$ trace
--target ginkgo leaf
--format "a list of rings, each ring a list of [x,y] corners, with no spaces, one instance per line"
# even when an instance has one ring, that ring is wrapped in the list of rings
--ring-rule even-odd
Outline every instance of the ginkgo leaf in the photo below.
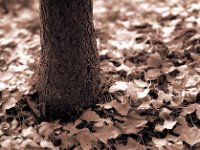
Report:
[[[200,116],[200,105],[198,104],[192,104],[188,106],[183,108],[182,116],[183,114],[184,116],[188,114],[190,114],[196,111],[196,114],[199,120]]]
[[[116,101],[115,100],[116,104],[115,102],[114,107],[117,111],[117,112],[123,116],[127,116],[128,113],[131,108],[130,103],[123,104],[119,103]]]
[[[5,111],[8,109],[12,108],[12,107],[16,106],[16,104],[20,99],[23,94],[23,93],[18,90],[17,90],[14,88],[16,91],[11,93],[8,89],[3,90],[2,93],[2,101],[0,103],[0,116],[3,115],[5,115]]]
[[[39,148],[39,145],[34,142],[33,140],[29,139],[24,139],[26,140],[22,141],[21,146],[22,147],[26,148],[24,147],[30,147],[31,149],[31,147],[36,149]]]
[[[187,130],[189,128],[188,125],[188,124],[185,117],[182,115],[178,117],[177,120],[178,122],[176,127],[175,128],[174,130],[173,128],[173,132],[177,134],[181,134],[181,133],[186,131],[187,132],[186,128]]]
[[[197,105],[196,108],[196,114],[198,119],[200,120],[200,105]]]
[[[33,141],[36,143],[40,143],[43,139],[43,137],[41,135],[37,134],[33,137]]]
[[[143,101],[145,102],[141,102],[143,103],[137,108],[138,110],[145,109],[150,109],[151,107],[151,103],[153,102],[149,101]]]
[[[110,125],[106,125],[100,128],[99,127],[95,127],[96,132],[93,134],[97,137],[98,137],[99,140],[105,143],[107,143],[107,140],[110,139],[118,137],[121,133],[121,131],[115,127],[114,128],[113,123],[108,124]]]
[[[0,105],[1,105],[6,102],[3,101],[7,101],[9,99],[10,95],[10,91],[7,89],[6,89],[1,92],[2,97],[2,101],[1,99]]]
[[[133,134],[133,133],[135,134],[139,132],[146,124],[148,122],[146,118],[139,115],[136,111],[132,110],[130,110],[127,116],[128,117],[125,117],[121,118],[124,123],[120,123],[120,128],[124,130],[122,131],[127,134]]]
[[[11,122],[11,127],[12,129],[16,129],[19,123],[16,119],[12,119],[14,120]]]
[[[6,110],[11,108],[15,106],[17,102],[17,100],[13,97],[12,97],[8,98],[8,99],[3,101],[1,108],[0,116],[4,115]]]
[[[185,129],[185,132],[180,133],[180,139],[184,141],[190,145],[190,146],[194,146],[196,144],[200,142],[200,130],[196,127],[190,127],[192,128],[188,128],[186,129],[185,127],[184,131]]]
[[[107,53],[108,57],[109,57],[113,59],[118,59],[122,57],[122,55],[121,51],[110,51]]]
[[[137,90],[134,85],[133,87],[133,84],[129,84],[127,91],[127,92],[130,97],[134,102],[138,100],[138,95]]]
[[[179,145],[183,144],[183,141],[177,136],[170,134],[169,133],[166,137],[167,141],[169,142],[173,142],[175,144]]]
[[[44,148],[55,149],[55,147],[54,147],[52,142],[44,140],[43,140],[41,141],[40,142],[40,146]]]
[[[113,102],[112,100],[111,102],[109,102],[102,104],[96,104],[99,106],[104,108],[105,109],[109,109],[114,107]]]
[[[23,129],[22,132],[22,136],[24,137],[33,139],[36,135],[37,137],[37,131],[32,127],[28,127],[27,129]]]
[[[103,119],[102,117],[101,121],[95,123],[94,126],[97,127],[102,127],[106,124],[108,124],[112,122],[110,118]]]
[[[76,135],[76,139],[79,141],[81,146],[83,150],[87,150],[91,149],[94,145],[94,141],[97,141],[97,137],[96,137],[92,134],[88,132],[83,132],[80,134]]]
[[[145,78],[148,80],[156,78],[161,75],[161,70],[156,68],[157,69],[151,69],[147,70],[146,75],[145,73]]]
[[[38,133],[43,136],[44,136],[45,141],[46,140],[49,139],[50,134],[52,134],[53,130],[51,127],[51,125],[47,122],[42,122],[39,127],[38,129]]]
[[[128,86],[128,83],[127,82],[117,81],[117,83],[116,81],[114,85],[110,87],[109,92],[112,93],[118,91],[123,91],[127,90]]]
[[[158,96],[157,100],[168,102],[172,100],[172,96],[174,96],[170,93],[166,93],[162,91],[160,91],[158,92]]]
[[[187,92],[186,91],[184,99],[190,102],[195,102],[196,101],[196,97],[198,93],[199,92],[189,92],[191,91]]]
[[[161,132],[165,129],[171,129],[176,125],[177,121],[165,120],[164,119],[164,124],[162,125],[159,124],[155,126],[155,128],[156,130]]]
[[[128,138],[127,144],[126,145],[118,144],[117,147],[118,150],[134,150],[132,149],[139,150],[146,150],[146,147],[145,146],[140,144],[140,143],[136,141],[131,138]]]
[[[62,144],[62,148],[65,149],[66,148],[67,149],[72,146],[74,142],[74,138],[70,138],[70,136],[66,134],[68,133],[65,131],[60,134],[56,136],[58,137],[57,138],[61,140]]]
[[[183,113],[181,114],[185,114],[184,115],[193,113],[196,109],[196,104],[192,104],[188,106],[183,108]]]
[[[11,142],[12,144],[12,140],[11,139],[7,139],[1,142],[1,147],[7,149],[12,149],[13,148]]]
[[[75,128],[72,128],[70,131],[70,133],[68,133],[68,136],[75,136],[75,135],[87,132],[90,132],[88,128],[79,129]]]
[[[164,147],[168,150],[183,150],[184,148],[183,144],[182,143],[180,144],[174,144],[168,143],[170,144],[166,144]]]
[[[139,90],[138,92],[138,98],[141,99],[145,98],[148,94],[150,90],[150,89],[147,88],[145,89],[144,90],[140,92]]]
[[[167,145],[168,142],[167,139],[163,138],[165,139],[154,138],[153,136],[152,140],[156,147],[159,149],[166,145]]]
[[[147,64],[149,67],[153,67],[156,68],[162,65],[162,59],[160,55],[158,55],[160,54],[156,52],[156,53],[150,55],[147,60]]]
[[[138,86],[142,88],[148,87],[149,85],[149,84],[141,80],[134,80],[134,83]]]
[[[92,109],[89,109],[85,111],[84,112],[80,118],[89,122],[93,121],[96,122],[100,121],[101,119],[97,113],[93,111],[90,110]]]
[[[167,108],[163,108],[159,115],[160,117],[166,120],[170,120],[171,119],[170,114],[171,114],[171,110],[170,110]]]
[[[121,70],[128,72],[132,70],[131,68],[123,64],[116,68],[117,71],[123,71]]]
[[[7,87],[5,83],[1,82],[0,83],[0,91],[4,91],[3,90],[7,88],[5,87]]]
[[[122,131],[126,134],[135,134],[142,130],[142,128],[146,125],[147,121],[142,119],[134,120],[135,119],[130,119],[128,120],[124,123],[120,124],[120,127],[124,130]]]
[[[5,72],[1,78],[1,81],[6,82],[12,79],[13,77],[13,76],[12,72]]]

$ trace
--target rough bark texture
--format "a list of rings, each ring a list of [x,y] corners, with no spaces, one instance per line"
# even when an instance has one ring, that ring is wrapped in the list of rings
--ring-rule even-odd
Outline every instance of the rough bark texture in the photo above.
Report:
[[[89,107],[97,102],[97,98],[99,91],[100,80],[99,77],[99,65],[98,63],[94,28],[93,23],[93,13],[92,0],[41,0],[40,4],[41,28],[41,58],[39,66],[38,90],[39,94],[40,108],[42,113],[47,120],[58,119],[56,118],[67,119],[72,119],[78,115],[79,115],[82,110]]]

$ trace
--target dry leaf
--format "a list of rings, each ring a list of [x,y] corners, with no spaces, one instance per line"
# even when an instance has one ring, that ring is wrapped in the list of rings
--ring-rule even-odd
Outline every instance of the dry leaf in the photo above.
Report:
[[[149,87],[149,84],[141,80],[134,80],[134,82],[138,87],[142,88]]]
[[[146,148],[143,144],[142,146],[139,142],[137,142],[131,138],[128,138],[127,144],[126,145],[118,144],[117,147],[118,150],[134,150],[132,149],[139,150],[146,150]]]
[[[55,150],[57,149],[53,146],[52,142],[44,140],[40,141],[40,146],[44,148],[55,149]]]
[[[148,94],[150,90],[147,88],[142,91],[138,91],[138,97],[139,99],[143,99],[148,96]]]
[[[100,128],[96,127],[95,128],[96,132],[93,134],[100,139],[98,140],[100,140],[106,144],[108,139],[116,138],[117,137],[121,134],[120,130],[113,126],[113,123],[108,124],[110,125],[106,125]]]
[[[135,102],[138,100],[137,88],[132,84],[129,84],[127,90],[127,92],[131,99]]]
[[[117,112],[123,116],[127,116],[128,113],[131,108],[130,103],[127,103],[123,104],[119,103],[116,101],[115,100],[116,104],[115,102],[114,107],[117,111]]]
[[[92,134],[88,132],[83,132],[80,134],[76,135],[76,139],[79,141],[81,146],[83,150],[88,150],[92,148],[93,148],[95,142],[93,141],[97,141],[97,137],[96,137]]]
[[[92,109],[89,109],[85,111],[84,112],[80,118],[87,121],[87,122],[91,122],[92,121],[97,122],[101,120],[101,119],[97,113],[93,111],[90,110]]]
[[[22,132],[22,136],[27,138],[31,138],[32,139],[37,136],[38,133],[37,132],[33,127],[28,127],[27,129],[23,129]]]
[[[109,92],[112,93],[116,92],[117,91],[126,91],[128,87],[128,83],[127,82],[117,81],[117,83],[116,81],[114,85],[110,87]]]
[[[164,119],[164,124],[162,125],[159,124],[155,126],[155,128],[156,130],[161,132],[165,129],[171,129],[176,125],[177,121],[165,120]]]
[[[0,83],[0,91],[1,91],[5,90],[7,86],[6,85],[5,83],[1,82]]]
[[[167,145],[168,141],[166,139],[162,139],[154,138],[153,136],[152,140],[156,147],[159,149],[166,145]]]
[[[23,141],[22,142],[20,146],[24,148],[28,147],[37,149],[38,147],[39,149],[39,145],[35,143],[35,142],[30,139],[26,139]]]
[[[200,130],[196,127],[190,127],[192,128],[187,128],[183,129],[186,131],[181,133],[180,134],[180,139],[184,141],[190,145],[190,146],[194,146],[196,144],[200,142]]]
[[[155,52],[157,53],[152,54],[148,57],[147,62],[148,67],[152,67],[157,68],[162,65],[162,59],[160,55],[158,54],[160,53]]]
[[[53,130],[51,127],[51,125],[47,122],[43,122],[39,125],[38,132],[39,134],[45,137],[43,138],[46,140],[50,139],[49,138],[50,134],[52,134]]]

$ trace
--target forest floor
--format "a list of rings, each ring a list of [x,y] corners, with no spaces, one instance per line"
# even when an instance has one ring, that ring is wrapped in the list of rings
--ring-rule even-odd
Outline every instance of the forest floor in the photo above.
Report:
[[[98,104],[96,108],[85,110],[82,116],[73,123],[62,124],[58,121],[52,122],[44,122],[38,123],[37,118],[38,112],[35,100],[36,92],[32,86],[34,73],[36,68],[40,53],[39,18],[37,3],[27,8],[16,2],[7,4],[8,8],[8,14],[1,14],[0,19],[0,123],[0,150],[15,149],[72,149],[77,150],[81,149],[86,150],[92,149],[131,150],[200,150],[200,95],[199,91],[200,87],[200,29],[200,17],[199,13],[200,7],[200,2],[196,0],[183,1],[179,0],[111,0],[107,1],[103,0],[94,0],[94,19],[97,36],[97,42],[100,58],[102,83],[104,84],[106,102],[102,104]]]

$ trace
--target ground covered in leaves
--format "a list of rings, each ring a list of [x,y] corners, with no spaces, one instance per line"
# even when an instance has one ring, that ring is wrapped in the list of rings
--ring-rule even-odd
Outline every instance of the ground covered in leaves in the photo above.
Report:
[[[158,1],[154,0],[94,0],[94,19],[97,35],[97,42],[99,51],[101,68],[101,74],[104,91],[103,99],[107,102],[97,105],[95,109],[91,109],[84,111],[83,115],[73,123],[62,124],[58,121],[52,122],[43,122],[39,123],[36,118],[41,114],[37,109],[37,104],[35,100],[37,95],[32,85],[35,71],[39,57],[40,49],[38,3],[24,6],[17,1],[7,1],[8,14],[3,14],[4,9],[0,9],[1,13],[0,22],[0,97],[0,149],[66,149],[87,150],[91,149],[134,150],[196,150],[200,149],[200,95],[199,91],[200,81],[200,32],[199,28],[200,24],[200,15],[199,17],[200,3],[196,0],[183,1],[181,0],[162,0]]]

